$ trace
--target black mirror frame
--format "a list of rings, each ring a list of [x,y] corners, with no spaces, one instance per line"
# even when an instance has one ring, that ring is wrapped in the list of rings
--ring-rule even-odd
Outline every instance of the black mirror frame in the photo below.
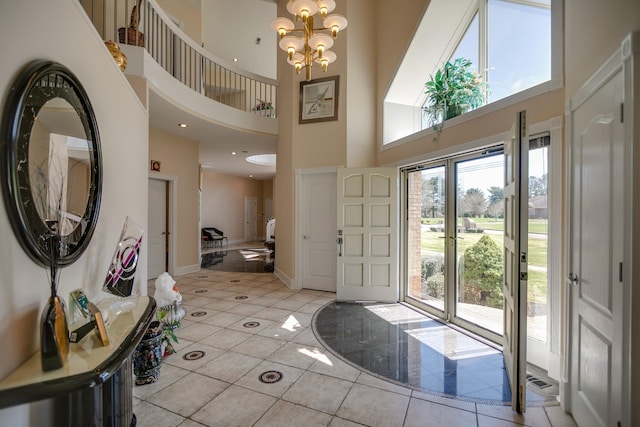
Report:
[[[5,207],[16,238],[29,257],[39,265],[47,267],[52,264],[50,230],[38,213],[32,195],[29,171],[29,148],[31,129],[40,109],[48,100],[60,97],[65,99],[75,110],[83,125],[87,138],[90,142],[90,174],[89,193],[85,211],[82,216],[83,230],[76,242],[65,247],[55,261],[58,267],[69,265],[76,261],[86,249],[94,232],[100,208],[102,187],[102,154],[96,118],[88,97],[79,80],[68,68],[57,62],[42,60],[37,60],[29,63],[20,71],[11,88],[5,101],[0,136],[0,179]],[[45,78],[49,79],[44,89],[38,86]]]

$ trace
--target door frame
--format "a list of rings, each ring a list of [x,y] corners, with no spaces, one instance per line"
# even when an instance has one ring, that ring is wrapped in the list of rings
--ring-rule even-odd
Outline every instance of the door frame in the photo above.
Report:
[[[177,183],[178,177],[156,172],[149,172],[148,179],[164,181],[167,183],[168,189],[167,201],[168,207],[167,211],[169,216],[167,223],[168,227],[167,231],[168,235],[168,239],[167,248],[168,252],[167,265],[167,272],[171,275],[175,274],[176,270],[176,261],[177,231]],[[198,247],[200,251],[200,246],[198,243]]]
[[[303,199],[302,194],[302,184],[304,175],[321,174],[332,174],[337,176],[337,167],[326,167],[324,168],[316,168],[296,169],[295,174],[295,225],[294,230],[295,264],[295,277],[291,283],[291,289],[302,289],[304,273],[303,269],[304,265],[302,252],[298,246],[302,246],[303,232],[302,228],[304,211],[302,203]],[[335,194],[337,198],[337,187]]]
[[[634,261],[635,254],[640,253],[640,227],[634,226],[634,220],[640,213],[639,198],[635,194],[640,186],[640,149],[633,150],[633,146],[640,136],[640,130],[636,124],[640,111],[640,85],[638,81],[640,74],[640,30],[626,36],[620,46],[609,58],[569,100],[566,107],[565,114],[567,125],[567,143],[565,176],[567,209],[565,211],[565,241],[570,243],[570,204],[571,190],[570,184],[572,163],[570,145],[575,137],[572,130],[573,112],[613,76],[622,70],[624,83],[624,105],[620,108],[623,116],[625,155],[625,168],[630,172],[625,174],[624,217],[624,229],[631,231],[624,234],[622,280],[623,285],[622,344],[623,353],[621,370],[622,380],[621,395],[626,397],[621,403],[620,421],[622,426],[640,425],[640,411],[634,411],[634,403],[640,399],[640,369],[632,363],[640,357],[640,329],[632,330],[631,325],[640,323],[640,292],[632,293],[631,285],[638,281],[633,279],[640,276],[640,265]],[[573,321],[572,301],[575,288],[566,284],[565,313],[564,368],[559,390],[564,397],[560,402],[566,412],[572,412],[572,383],[577,377],[577,373],[572,372],[572,339]],[[565,271],[571,264],[571,252],[568,246],[565,255]]]

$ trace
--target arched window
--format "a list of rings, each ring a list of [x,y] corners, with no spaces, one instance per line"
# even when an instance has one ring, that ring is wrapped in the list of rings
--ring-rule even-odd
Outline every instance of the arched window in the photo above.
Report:
[[[431,0],[426,12],[385,98],[384,107],[384,127],[383,140],[385,144],[432,126],[422,113],[422,108],[427,101],[424,84],[447,62],[462,57],[472,61],[471,69],[487,84],[486,104],[493,103],[542,85],[551,83],[554,76],[561,76],[561,63],[554,64],[551,58],[558,57],[552,51],[562,48],[561,20],[562,0],[458,0],[454,2],[447,0]]]

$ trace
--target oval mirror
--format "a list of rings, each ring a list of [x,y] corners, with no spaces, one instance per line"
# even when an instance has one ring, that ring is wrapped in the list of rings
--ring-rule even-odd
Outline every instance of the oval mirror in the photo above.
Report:
[[[101,154],[99,136],[94,113],[86,93],[77,78],[63,65],[48,61],[35,61],[25,67],[14,82],[7,100],[2,127],[0,170],[5,206],[16,237],[29,256],[40,265],[48,266],[53,263],[64,266],[74,262],[86,248],[92,236],[99,213],[101,190]]]

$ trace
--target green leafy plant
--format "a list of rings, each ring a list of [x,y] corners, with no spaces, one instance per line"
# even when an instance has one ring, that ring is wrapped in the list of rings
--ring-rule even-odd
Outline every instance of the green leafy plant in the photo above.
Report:
[[[494,307],[501,307],[503,298],[502,288],[503,286],[503,253],[496,243],[486,234],[475,244],[464,251],[464,272],[463,274],[465,286],[475,288],[479,293],[479,297],[476,303],[480,305]]]
[[[422,111],[433,124],[433,129],[440,133],[445,120],[455,117],[484,104],[487,85],[476,73],[470,70],[472,62],[465,58],[458,58],[444,64],[425,84],[426,102]]]
[[[171,342],[179,343],[178,339],[173,330],[179,326],[179,322],[176,321],[170,324],[165,324],[163,328],[163,334],[162,341],[165,349],[163,352],[165,356],[167,355],[176,353]],[[168,312],[162,310],[157,310],[157,316],[161,323],[166,316]]]

